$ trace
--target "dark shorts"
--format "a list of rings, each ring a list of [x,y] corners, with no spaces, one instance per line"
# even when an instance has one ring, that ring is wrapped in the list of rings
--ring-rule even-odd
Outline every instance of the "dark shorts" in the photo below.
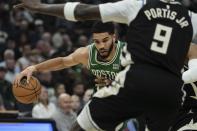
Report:
[[[116,84],[112,83],[112,85],[118,84],[125,80],[124,87],[120,89],[116,95],[112,95],[104,98],[93,97],[93,98],[89,105],[90,113],[92,119],[97,126],[104,130],[110,131],[114,131],[117,126],[122,122],[131,118],[135,118],[144,115],[148,118],[148,126],[151,131],[167,131],[168,129],[174,121],[173,120],[177,117],[178,110],[181,106],[182,98],[182,93],[181,89],[183,84],[182,80],[177,76],[167,71],[160,68],[149,65],[136,65],[131,67],[125,74],[125,76],[120,76],[120,78],[116,80]]]
[[[197,131],[197,112],[186,112],[188,113],[181,114],[179,118],[177,119],[175,124],[174,125],[172,129],[172,131]]]

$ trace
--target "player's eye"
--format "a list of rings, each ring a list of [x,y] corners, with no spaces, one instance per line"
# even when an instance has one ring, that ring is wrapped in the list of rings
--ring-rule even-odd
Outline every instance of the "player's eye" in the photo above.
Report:
[[[105,43],[110,40],[107,38],[105,40],[104,38],[102,42]]]
[[[95,44],[99,44],[101,42],[97,41],[94,41]]]

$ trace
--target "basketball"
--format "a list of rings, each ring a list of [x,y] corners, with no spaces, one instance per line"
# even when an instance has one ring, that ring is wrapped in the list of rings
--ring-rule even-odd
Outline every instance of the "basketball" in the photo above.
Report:
[[[18,101],[24,104],[29,104],[34,102],[37,101],[41,92],[41,85],[37,78],[36,78],[32,76],[31,75],[29,82],[30,83],[27,83],[26,78],[27,77],[22,78],[20,84],[16,83],[13,84],[13,89],[12,87],[13,94],[17,100]]]

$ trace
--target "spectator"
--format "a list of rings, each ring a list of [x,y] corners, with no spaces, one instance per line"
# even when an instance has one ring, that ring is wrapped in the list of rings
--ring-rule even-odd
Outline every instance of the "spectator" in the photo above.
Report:
[[[17,42],[20,47],[25,45],[25,44],[29,43],[29,41],[28,34],[26,32],[22,32],[22,34],[21,32],[18,40],[18,42]]]
[[[27,44],[28,45],[24,45],[22,49],[23,56],[19,58],[17,62],[20,68],[20,70],[23,70],[24,69],[31,64],[29,58],[29,56],[31,52],[31,46]]]
[[[63,37],[63,47],[65,47],[68,54],[69,53],[70,53],[72,49],[73,44],[71,40],[69,35],[68,34],[64,34]]]
[[[8,37],[8,34],[5,32],[1,30],[1,27],[0,29],[0,53],[1,57],[0,55],[0,61],[4,60],[3,59],[3,55],[4,51],[6,48],[6,41]],[[0,21],[0,28],[1,26],[1,19]],[[1,12],[1,9],[0,11]],[[0,14],[1,16],[1,13]]]
[[[4,62],[3,60],[0,64],[0,67],[3,67],[7,69],[7,70],[6,74],[5,79],[11,83],[12,83],[16,75],[16,74],[20,72],[20,68],[19,67],[16,63],[15,58],[15,54],[13,50],[9,49],[7,49],[6,51],[5,49],[4,56]]]
[[[78,39],[78,44],[80,47],[83,46],[87,46],[88,44],[88,38],[84,35],[80,35]]]
[[[61,32],[58,30],[59,31],[55,32],[52,38],[53,47],[56,49],[60,48],[62,45],[63,44],[63,40]]]
[[[47,89],[44,87],[41,88],[41,93],[39,97],[39,101],[33,108],[32,112],[32,116],[35,118],[51,118],[53,113],[55,112],[56,108],[54,104],[49,102],[48,93]]]
[[[93,89],[87,89],[83,97],[84,106],[89,100],[90,100],[93,94]]]
[[[39,19],[36,19],[32,25],[33,31],[32,29],[30,33],[29,31],[30,40],[30,44],[31,43],[33,48],[37,47],[36,46],[36,44],[41,38],[41,37],[45,30],[43,20]]]
[[[8,71],[4,68],[6,67],[0,67],[0,93],[4,102],[4,105],[7,110],[11,110],[15,109],[15,99],[12,93],[12,85],[9,81],[5,80],[6,71]]]
[[[38,74],[40,75],[38,76],[41,84],[48,88],[50,88],[54,87],[53,84],[52,80],[53,76],[52,76],[51,72],[43,72]]]
[[[68,34],[64,34],[61,36],[57,34],[55,34],[55,36],[53,38],[53,43],[54,47],[58,48],[57,53],[56,51],[56,55],[58,53],[59,56],[65,56],[69,54],[70,54],[73,49],[73,45],[69,35]],[[58,41],[59,41],[59,43],[55,42]]]
[[[19,59],[17,58],[21,57],[21,53],[20,48],[16,47],[19,45],[16,45],[16,41],[12,38],[9,38],[7,41],[7,45],[6,43],[7,49],[13,50],[14,52],[15,59]]]
[[[44,32],[41,37],[41,39],[51,44],[52,38],[51,33],[49,32]]]
[[[52,46],[51,46],[49,42],[43,40],[39,40],[37,43],[36,47],[41,53],[43,57],[47,59],[51,57],[55,52],[55,51]]]
[[[76,120],[76,114],[73,112],[71,104],[71,96],[65,93],[64,93],[60,95],[58,99],[58,108],[54,114],[53,114],[52,118],[55,120],[58,131],[68,131],[72,128],[71,127]]]
[[[79,97],[80,101],[80,106],[82,109],[83,105],[83,96],[85,91],[85,87],[83,83],[79,82],[77,82],[73,88],[73,95],[77,95]]]
[[[44,32],[44,28],[43,24],[44,24],[43,20],[39,19],[37,19],[34,21],[34,25],[38,26],[39,27],[38,30],[40,34],[43,34]]]
[[[13,83],[14,80],[16,75],[18,75],[16,74],[20,72],[20,70],[19,66],[16,65],[16,63],[15,59],[8,59],[4,62],[6,62],[7,74],[6,72],[5,79],[11,83]]]
[[[80,104],[80,100],[78,96],[76,95],[72,95],[71,97],[72,103],[71,103],[73,111],[76,113],[78,113],[80,110],[81,109]]]
[[[42,62],[44,59],[40,54],[39,50],[35,49],[31,50],[31,51],[28,58],[31,64],[32,65]]]
[[[8,39],[8,34],[5,32],[0,30],[0,44],[5,44],[7,37]]]
[[[13,50],[9,49],[8,49],[4,51],[3,56],[4,61],[0,62],[0,66],[2,67],[6,67],[6,62],[4,62],[8,59],[14,59],[15,58],[15,54]]]
[[[66,93],[65,86],[64,84],[60,83],[59,83],[56,85],[55,92],[56,97],[60,97],[58,96],[64,93]]]
[[[66,93],[65,86],[63,83],[57,83],[55,86],[55,97],[54,95],[51,99],[50,97],[50,101],[54,103],[55,104],[57,104],[57,99],[61,94]]]
[[[4,106],[3,98],[2,97],[0,93],[0,111],[5,111],[6,110]]]

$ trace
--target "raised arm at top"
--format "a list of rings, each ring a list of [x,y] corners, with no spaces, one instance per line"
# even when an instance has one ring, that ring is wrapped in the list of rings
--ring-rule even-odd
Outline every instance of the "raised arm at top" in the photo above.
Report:
[[[113,3],[109,3],[97,5],[82,4],[78,2],[68,2],[64,4],[45,4],[40,2],[42,1],[38,0],[21,0],[20,4],[14,6],[14,8],[18,8],[20,7],[28,9],[37,13],[45,14],[59,17],[64,18],[71,21],[75,21],[94,20],[102,20],[103,22],[107,22],[111,21],[121,23],[129,24],[136,16],[138,12],[142,6],[142,1],[140,0],[124,0],[117,2]]]

